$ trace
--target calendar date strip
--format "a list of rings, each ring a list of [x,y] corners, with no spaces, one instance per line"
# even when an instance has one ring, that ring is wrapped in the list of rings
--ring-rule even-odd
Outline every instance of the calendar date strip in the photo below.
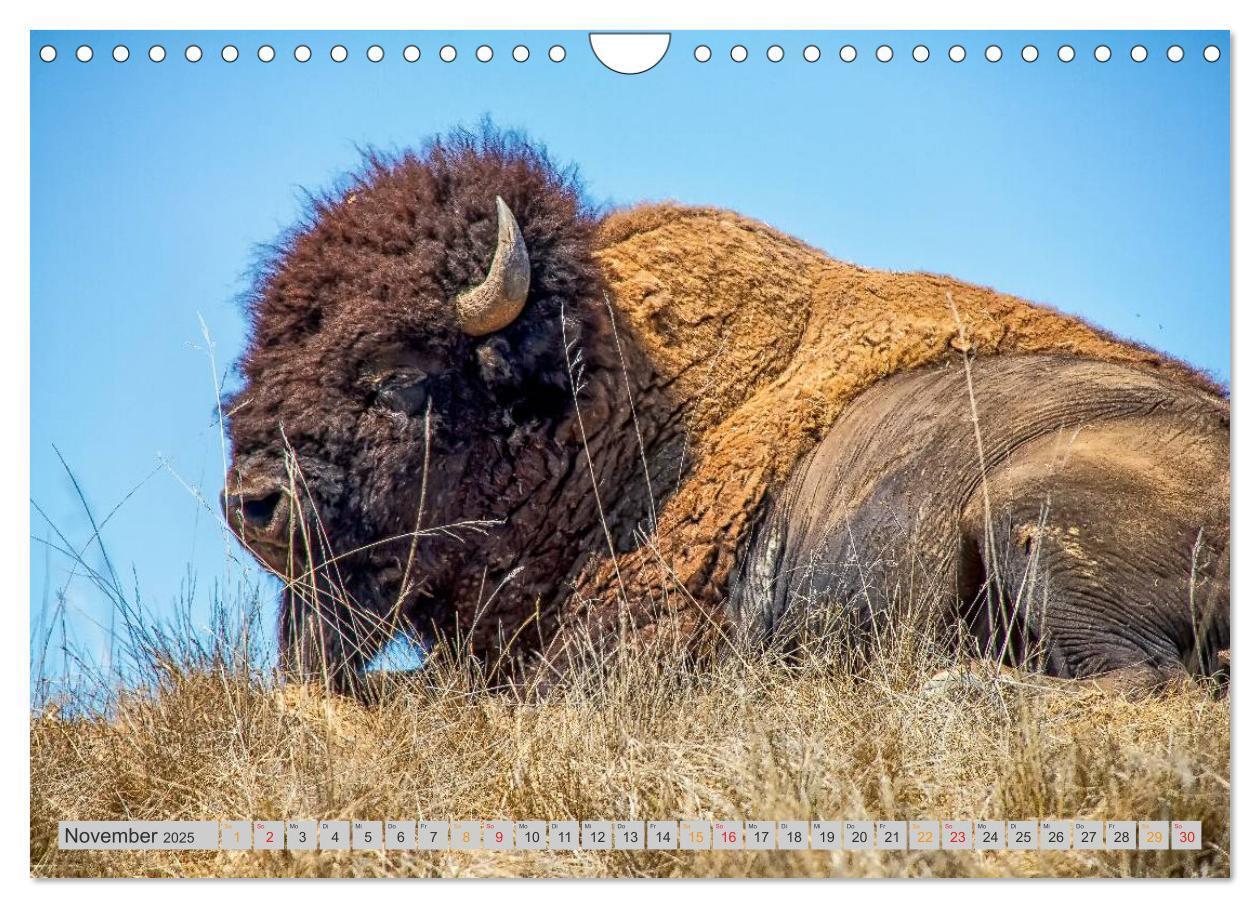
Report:
[[[690,819],[670,820],[288,820],[134,821],[60,821],[57,843],[62,850],[100,850],[423,851],[636,850],[679,851],[837,850],[854,851],[995,850],[1092,851],[1193,850],[1202,848],[1202,822],[1185,820],[723,820]]]

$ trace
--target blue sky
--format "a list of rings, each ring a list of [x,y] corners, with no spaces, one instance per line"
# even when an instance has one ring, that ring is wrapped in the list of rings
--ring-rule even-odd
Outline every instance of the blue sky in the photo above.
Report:
[[[197,578],[196,608],[204,615],[212,583],[240,581],[213,515],[198,502],[197,489],[213,502],[222,472],[213,378],[198,319],[204,318],[222,374],[242,348],[244,323],[237,304],[255,245],[271,240],[300,213],[302,187],[321,188],[357,163],[359,147],[400,148],[485,115],[544,141],[558,159],[579,164],[593,199],[612,204],[667,198],[734,208],[790,232],[842,259],[881,268],[943,272],[1050,304],[1174,354],[1227,380],[1230,374],[1229,40],[1224,32],[675,32],[667,58],[645,75],[618,77],[593,59],[584,33],[35,32],[31,41],[31,496],[76,546],[93,533],[53,446],[66,458],[99,519],[118,506],[102,533],[115,571],[138,580],[145,609],[165,615],[190,575]],[[32,628],[60,589],[66,589],[68,634],[88,653],[103,652],[109,602],[37,540],[32,545]],[[46,519],[32,507],[32,536],[49,536]],[[236,63],[223,63],[218,50],[230,42],[242,51]],[[691,55],[698,43],[713,48],[713,60],[700,65]],[[339,42],[350,50],[346,63],[331,62],[328,49]],[[787,51],[781,63],[768,62],[764,50],[777,42]],[[885,42],[895,50],[891,63],[877,63],[874,49]],[[311,62],[297,63],[291,51],[301,43],[313,48]],[[275,46],[276,60],[263,64],[255,55],[260,44]],[[1223,50],[1219,62],[1207,63],[1201,52],[1210,43]],[[808,43],[823,49],[819,63],[801,59]],[[747,62],[729,60],[734,43],[749,47]],[[569,50],[561,64],[546,58],[553,43]],[[206,53],[195,65],[183,59],[189,43]],[[1040,48],[1035,64],[1019,59],[1026,43]],[[1128,57],[1135,43],[1151,51],[1140,65]],[[95,48],[91,63],[74,59],[81,43]],[[512,46],[529,46],[529,62],[512,61]],[[1077,50],[1070,64],[1055,58],[1062,43]],[[438,60],[444,43],[458,49],[455,63]],[[131,48],[127,63],[110,58],[117,43]],[[1000,63],[983,58],[990,43],[1004,48]],[[162,64],[146,58],[154,43],[168,51]],[[372,43],[386,50],[380,64],[365,59]],[[495,50],[489,64],[474,59],[481,43]],[[422,48],[419,63],[402,59],[407,44]],[[858,48],[855,63],[838,59],[843,44]],[[932,51],[927,63],[911,59],[919,42]],[[1171,43],[1186,49],[1175,65],[1164,54]],[[963,63],[947,59],[952,44],[967,48]],[[1099,43],[1114,51],[1106,64],[1093,59]],[[55,45],[58,59],[44,64],[37,51]]]

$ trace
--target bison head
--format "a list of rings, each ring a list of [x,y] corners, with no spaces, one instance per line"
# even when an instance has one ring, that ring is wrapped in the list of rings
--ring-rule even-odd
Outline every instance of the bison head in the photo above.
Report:
[[[246,547],[285,583],[280,620],[281,664],[301,678],[323,678],[342,689],[399,628],[423,634],[466,626],[540,530],[553,475],[566,469],[562,440],[574,406],[566,344],[600,331],[602,299],[590,249],[594,223],[573,174],[556,170],[544,153],[516,136],[458,134],[399,157],[372,156],[342,190],[314,199],[309,218],[269,252],[248,303],[252,331],[239,367],[243,385],[225,405],[233,454],[222,502],[228,523]]]

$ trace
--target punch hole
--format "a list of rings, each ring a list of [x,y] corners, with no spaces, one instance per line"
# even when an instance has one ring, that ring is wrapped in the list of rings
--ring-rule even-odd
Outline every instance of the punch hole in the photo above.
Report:
[[[44,45],[39,50],[39,58],[46,63],[51,63],[56,59],[57,53],[55,48],[51,45]]]
[[[528,48],[524,45],[518,45],[513,48],[512,55],[513,58],[516,62],[521,63],[525,62],[529,59],[530,53]]]
[[[742,63],[747,59],[748,53],[747,49],[741,45],[735,45],[730,52],[731,60],[737,63]]]
[[[408,45],[403,50],[402,54],[405,61],[411,63],[419,61],[421,54],[420,48],[415,45]]]
[[[481,45],[476,50],[475,54],[478,61],[483,63],[492,61],[493,55],[493,49],[488,45]]]
[[[273,61],[275,57],[275,49],[271,46],[265,44],[259,47],[257,54],[259,60],[264,63],[268,63]]]
[[[999,45],[991,45],[986,48],[985,53],[986,60],[992,63],[998,62],[1002,59],[1003,53]]]
[[[129,49],[124,45],[116,45],[112,51],[112,56],[115,62],[122,63],[126,62],[129,58]]]
[[[821,57],[821,50],[815,45],[808,45],[803,50],[802,55],[806,62],[813,63],[817,62]]]
[[[1027,45],[1022,49],[1021,54],[1022,59],[1026,62],[1031,63],[1035,62],[1039,56],[1039,52],[1037,47],[1033,45]]]
[[[1215,63],[1221,58],[1221,50],[1216,45],[1209,45],[1204,49],[1203,54],[1205,60],[1210,63]]]
[[[784,58],[784,51],[782,47],[778,45],[771,45],[767,50],[767,59],[771,62],[776,63],[781,62]]]
[[[384,49],[379,45],[371,45],[366,52],[366,56],[369,61],[375,63],[379,63],[384,59],[385,53]]]
[[[1132,60],[1139,63],[1144,62],[1148,57],[1148,50],[1142,45],[1135,45],[1131,50],[1130,55]]]
[[[149,48],[148,54],[149,60],[155,63],[160,63],[164,61],[166,57],[166,52],[164,46],[160,45],[154,45]]]
[[[888,45],[880,45],[876,50],[875,55],[877,60],[882,63],[890,62],[893,58],[894,54],[893,49]]]
[[[312,51],[310,47],[306,45],[298,45],[294,50],[294,59],[300,63],[307,63],[312,57]]]
[[[1112,55],[1111,49],[1106,45],[1100,45],[1095,48],[1094,55],[1095,59],[1100,63],[1104,63],[1109,61]]]
[[[928,47],[924,45],[917,45],[912,50],[912,58],[917,62],[922,63],[927,61],[930,57],[930,51]]]
[[[851,63],[855,61],[857,57],[857,51],[855,47],[851,45],[844,45],[840,50],[839,54],[842,62]]]
[[[709,62],[712,56],[711,49],[705,45],[699,45],[694,50],[693,55],[695,60],[700,63],[704,63]]]
[[[596,33],[591,31],[588,37],[591,50],[602,65],[620,75],[637,75],[652,69],[663,59],[670,46],[671,36],[669,32],[637,32],[633,33],[615,32]]]
[[[230,44],[224,46],[221,51],[221,58],[224,62],[231,63],[235,62],[239,56],[239,51],[235,46]]]
[[[1075,57],[1075,49],[1070,45],[1063,45],[1058,50],[1058,57],[1060,61],[1065,63],[1072,62]]]
[[[202,49],[196,44],[186,47],[184,55],[186,60],[191,63],[199,62],[203,56]]]
[[[443,62],[448,63],[453,62],[457,57],[457,51],[455,47],[448,44],[441,47],[439,51],[439,57]]]
[[[87,45],[81,45],[76,50],[75,55],[77,60],[84,63],[90,62],[93,57],[93,51],[91,47]]]
[[[548,55],[549,58],[552,62],[559,63],[564,61],[566,57],[566,49],[561,45],[554,45],[549,48]]]
[[[1171,45],[1167,51],[1167,59],[1171,62],[1176,63],[1180,62],[1184,57],[1184,50],[1178,45]]]
[[[330,57],[334,62],[339,63],[345,62],[348,57],[348,51],[346,47],[342,45],[335,45],[330,50]]]
[[[952,62],[959,63],[964,61],[966,57],[966,51],[964,47],[960,45],[954,45],[949,49],[948,54],[949,58]]]

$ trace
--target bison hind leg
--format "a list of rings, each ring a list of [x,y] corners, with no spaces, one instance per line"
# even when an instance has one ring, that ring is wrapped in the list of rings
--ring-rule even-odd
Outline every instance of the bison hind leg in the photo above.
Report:
[[[994,531],[963,532],[957,568],[959,603],[962,617],[980,657],[993,663],[995,673],[1010,668],[1013,676],[1036,672],[1049,685],[1096,689],[1120,696],[1150,696],[1205,684],[1212,694],[1222,695],[1228,691],[1228,655],[1211,660],[1213,670],[1200,673],[1187,664],[1176,642],[1153,631],[1134,636],[1132,627],[1113,626],[1104,614],[1090,617],[1089,610],[1109,600],[1105,588],[1097,598],[1080,596],[1082,587],[1097,584],[1097,578],[1074,575],[1071,561],[1043,551],[1029,540],[1029,522],[995,521]],[[1125,591],[1113,590],[1111,599],[1124,599]]]

